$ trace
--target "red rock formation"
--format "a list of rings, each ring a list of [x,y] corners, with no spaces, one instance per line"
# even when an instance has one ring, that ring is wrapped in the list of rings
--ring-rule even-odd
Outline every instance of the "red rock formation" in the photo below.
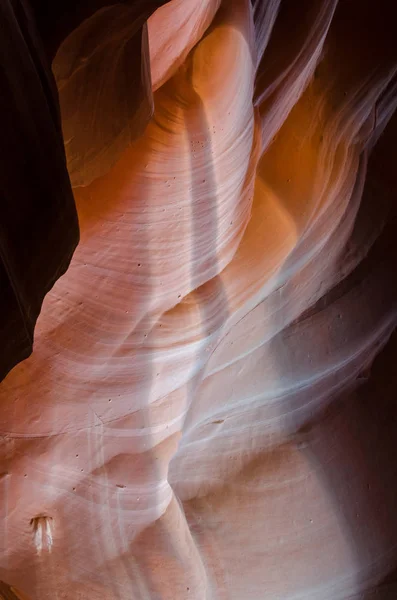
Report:
[[[396,449],[395,370],[396,285],[395,194],[397,182],[394,163],[397,51],[392,13],[386,1],[281,0],[171,0],[151,16],[147,25],[150,63],[143,60],[139,76],[133,56],[146,56],[135,34],[142,25],[131,8],[119,4],[96,13],[70,34],[58,51],[53,66],[60,94],[66,151],[82,236],[70,267],[46,297],[36,331],[34,354],[14,369],[0,385],[2,546],[0,578],[35,599],[59,598],[116,599],[295,599],[394,598],[397,531],[394,515],[397,491],[393,453]],[[151,72],[155,114],[144,129],[148,106],[137,103],[134,86],[148,83]]]

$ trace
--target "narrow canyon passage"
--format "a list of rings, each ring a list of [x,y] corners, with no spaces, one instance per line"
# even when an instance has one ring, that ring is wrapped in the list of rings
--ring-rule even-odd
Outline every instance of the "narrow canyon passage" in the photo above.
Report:
[[[397,525],[393,514],[397,499],[396,452],[396,240],[397,45],[392,3],[351,0],[176,0],[146,3],[132,0],[121,3],[87,2],[64,27],[48,36],[48,51],[59,95],[66,160],[79,221],[80,239],[69,267],[45,296],[35,330],[33,353],[10,371],[0,384],[1,519],[0,598],[116,600],[388,600],[396,597]],[[47,30],[38,18],[42,39]]]

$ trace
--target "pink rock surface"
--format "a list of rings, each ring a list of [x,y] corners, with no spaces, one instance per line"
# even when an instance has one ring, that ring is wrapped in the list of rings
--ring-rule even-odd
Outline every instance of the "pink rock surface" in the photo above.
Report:
[[[396,323],[394,205],[397,180],[394,163],[397,54],[394,27],[386,2],[323,1],[173,0],[151,15],[147,26],[155,114],[139,136],[139,113],[131,113],[123,128],[111,126],[129,112],[125,73],[114,58],[115,48],[135,33],[136,24],[118,4],[106,32],[97,25],[105,13],[98,13],[68,38],[55,59],[64,123],[65,142],[81,227],[81,241],[69,269],[46,297],[37,328],[33,355],[14,369],[0,385],[1,479],[1,533],[0,578],[34,599],[341,600],[347,598],[371,598],[371,588],[379,583],[383,599],[393,598],[393,580],[384,579],[396,564],[395,484],[393,412],[395,338],[389,340]],[[374,358],[387,345],[369,377]],[[87,38],[92,52],[81,50]]]

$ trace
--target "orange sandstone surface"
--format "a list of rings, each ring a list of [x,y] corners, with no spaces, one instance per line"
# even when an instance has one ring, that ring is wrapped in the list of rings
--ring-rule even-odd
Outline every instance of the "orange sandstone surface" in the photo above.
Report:
[[[397,561],[396,407],[396,225],[397,43],[390,3],[349,0],[173,0],[156,9],[145,24],[128,2],[103,8],[70,33],[56,54],[52,68],[58,85],[67,160],[82,236],[69,268],[46,296],[36,329],[33,355],[15,367],[0,385],[1,519],[0,579],[32,600],[296,600],[395,599],[397,590],[392,573]]]

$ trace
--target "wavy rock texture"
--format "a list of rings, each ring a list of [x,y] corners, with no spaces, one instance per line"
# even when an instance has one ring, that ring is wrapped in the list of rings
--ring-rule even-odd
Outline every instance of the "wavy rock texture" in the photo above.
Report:
[[[33,356],[15,368],[0,386],[2,548],[0,577],[32,598],[248,600],[395,599],[397,589],[393,572],[397,560],[396,485],[396,374],[395,197],[397,178],[394,162],[397,55],[393,17],[386,1],[266,0],[171,0],[151,16],[147,27],[121,5],[103,10],[75,30],[60,49],[53,65],[59,86],[67,154],[81,229],[81,241],[70,267],[47,296],[38,325]],[[128,69],[130,60],[134,78],[144,64],[140,81],[153,87],[154,114],[145,130],[139,131],[140,114]]]

